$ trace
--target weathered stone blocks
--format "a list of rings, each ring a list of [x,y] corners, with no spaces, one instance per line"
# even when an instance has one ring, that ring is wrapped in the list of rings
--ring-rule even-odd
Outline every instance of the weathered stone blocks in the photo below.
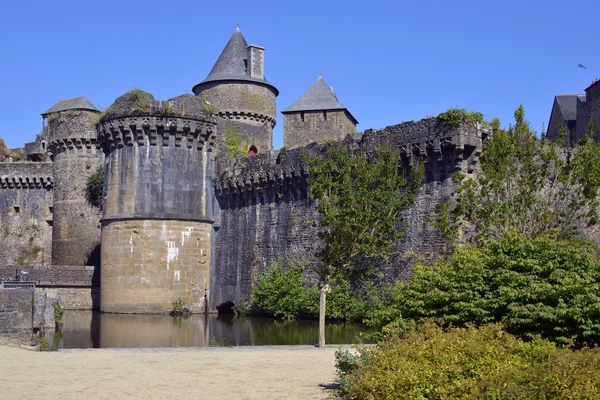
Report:
[[[210,272],[210,237],[212,224],[207,222],[160,220],[129,220],[103,222],[102,237],[101,310],[107,312],[134,313],[144,313],[169,312],[172,301],[180,297],[186,300],[194,312],[205,312],[207,305],[206,300],[209,294]]]

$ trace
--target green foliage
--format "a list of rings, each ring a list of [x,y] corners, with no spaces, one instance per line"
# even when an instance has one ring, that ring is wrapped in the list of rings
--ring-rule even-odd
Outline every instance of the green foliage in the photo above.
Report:
[[[202,106],[202,110],[206,118],[213,118],[217,116],[219,114],[220,110],[218,106],[207,101],[205,101]]]
[[[232,347],[232,345],[228,343],[227,339],[228,338],[224,337],[219,340],[215,340],[217,339],[214,337],[212,337],[209,343],[209,346],[214,347]]]
[[[87,201],[92,205],[98,208],[102,209],[103,197],[104,173],[104,165],[99,166],[95,172],[89,176],[86,182],[85,191]]]
[[[170,313],[171,315],[175,316],[179,316],[185,314],[189,312],[188,306],[188,302],[183,298],[179,297],[172,301],[172,309]]]
[[[342,387],[344,397],[350,399],[598,399],[600,387],[600,351],[596,349],[587,349],[576,351],[558,347],[553,343],[540,339],[524,342],[505,332],[495,323],[478,328],[472,327],[443,329],[428,320],[420,329],[410,331],[399,338],[391,338],[376,348],[364,348],[357,359],[346,361],[347,355],[338,354],[338,364],[351,367],[341,375],[345,383]]]
[[[457,126],[463,124],[472,124],[483,121],[483,114],[478,112],[474,112],[463,109],[452,108],[444,112],[440,113],[437,117],[442,125],[446,125]]]
[[[17,259],[17,264],[20,265],[26,265],[27,263],[27,257],[24,255],[19,255]]]
[[[252,294],[252,302],[251,307],[252,311],[286,319],[294,319],[298,317],[317,317],[319,309],[319,291],[315,284],[310,284],[305,278],[305,271],[302,265],[296,264],[286,267],[280,263],[275,263],[259,276]],[[367,306],[363,303],[363,299],[359,298],[351,291],[350,284],[347,280],[343,280],[332,290],[328,297],[327,317],[336,319],[359,320],[363,318]]]
[[[592,130],[572,150],[563,144],[544,140],[538,140],[525,120],[523,106],[515,111],[515,124],[507,131],[501,129],[499,120],[492,121],[493,134],[486,142],[481,158],[482,175],[475,180],[459,174],[453,176],[458,186],[455,207],[448,213],[438,216],[438,226],[444,233],[455,238],[460,231],[465,239],[481,243],[491,239],[499,239],[508,232],[515,231],[535,236],[546,235],[558,240],[572,238],[581,234],[583,229],[597,223],[596,208],[598,204],[597,193],[600,186],[600,145],[591,140]]]
[[[35,334],[34,337],[35,342],[39,345],[39,351],[43,352],[51,350],[50,349],[50,347],[49,342],[47,338],[39,335],[40,334]]]
[[[174,108],[170,105],[168,101],[163,101],[158,111],[159,114],[165,116],[170,116],[179,115],[180,113]]]
[[[400,213],[410,207],[413,203],[423,177],[423,168],[415,165],[410,182],[402,172],[398,153],[390,147],[378,147],[372,156],[360,152],[350,155],[347,149],[335,146],[326,158],[315,157],[307,159],[310,167],[309,188],[311,197],[317,201],[316,210],[321,214],[319,235],[325,245],[316,255],[323,262],[315,271],[322,283],[327,283],[339,276],[346,277],[362,271],[354,267],[359,259],[385,258],[388,250],[394,245],[402,234],[396,228],[401,221]]]
[[[300,265],[293,265],[287,268],[280,263],[275,263],[267,269],[263,275],[259,276],[252,294],[252,307],[254,311],[261,312],[278,317],[290,319],[309,313],[314,309],[312,303],[312,295],[305,285],[304,280],[303,267]]]
[[[63,315],[64,311],[60,306],[60,305],[55,303],[54,306],[54,313],[55,329],[58,333],[62,330],[63,322]]]
[[[227,121],[226,128],[224,144],[224,149],[227,155],[232,159],[242,156],[243,154],[241,147],[242,137],[242,133],[238,131],[232,127],[229,121]]]
[[[491,322],[503,322],[508,331],[525,339],[531,339],[537,335],[562,344],[571,344],[578,346],[600,344],[600,263],[590,247],[583,244],[574,245],[570,242],[558,242],[543,236],[532,238],[522,234],[510,234],[501,240],[490,241],[484,248],[473,245],[455,249],[449,261],[440,260],[435,267],[417,265],[414,269],[414,277],[407,286],[398,284],[394,292],[394,297],[369,320],[370,324],[380,329],[390,322],[397,325],[410,321],[416,322],[423,318],[435,318],[456,326],[461,326],[470,323],[481,325]]]

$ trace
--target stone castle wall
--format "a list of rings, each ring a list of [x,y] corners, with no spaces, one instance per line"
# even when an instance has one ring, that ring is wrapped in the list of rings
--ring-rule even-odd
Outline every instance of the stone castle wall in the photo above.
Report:
[[[356,125],[351,121],[349,113],[345,110],[331,110],[327,111],[308,111],[288,113],[284,114],[284,146],[288,149],[305,146],[311,143],[321,143],[342,140],[348,134],[356,132]]]
[[[600,141],[600,82],[596,82],[589,87],[586,91],[587,105],[591,121],[594,126],[594,137],[596,141]],[[588,126],[586,126],[586,133],[588,129]]]
[[[271,264],[278,261],[294,260],[314,262],[313,254],[317,247],[318,215],[308,195],[306,182],[308,171],[302,159],[302,152],[314,154],[326,152],[328,145],[312,145],[302,149],[274,152],[229,162],[225,161],[217,167],[215,185],[218,206],[213,243],[212,301],[215,306],[229,300],[237,304],[249,301],[256,278]],[[377,145],[389,143],[400,152],[407,169],[413,160],[423,162],[425,167],[425,180],[412,208],[403,215],[406,233],[394,248],[396,255],[377,269],[389,280],[408,279],[410,260],[406,255],[406,250],[413,250],[417,253],[431,256],[441,250],[443,241],[427,220],[437,212],[440,202],[449,201],[455,192],[451,177],[457,171],[469,174],[477,173],[478,159],[486,132],[481,126],[459,127],[441,126],[435,118],[406,123],[347,137],[345,145],[372,149]]]
[[[51,163],[14,162],[16,163],[0,163],[0,259],[3,265],[15,264],[50,264],[52,255],[53,203],[53,167]]]
[[[203,312],[205,308],[205,296],[209,295],[210,239],[211,223],[192,221],[155,220],[130,220],[126,221],[110,221],[103,224],[102,236],[103,240],[101,284],[101,294],[102,312],[145,312],[150,313],[167,312],[172,309],[172,301],[179,297],[185,299],[195,312]]]
[[[33,289],[27,288],[12,288],[8,289],[0,289],[0,338],[16,340],[24,342],[28,342],[32,339],[33,317]]]
[[[218,130],[224,138],[226,130],[226,121],[231,121],[231,126],[243,134],[242,140],[245,152],[250,146],[254,145],[260,153],[272,149],[272,130],[276,121],[276,95],[272,89],[264,85],[247,82],[240,83],[228,82],[204,83],[197,91],[198,97],[203,101],[207,101],[218,107],[220,120]]]
[[[67,111],[50,115],[48,129],[50,144],[49,148],[52,154],[55,180],[54,195],[53,264],[58,265],[99,265],[100,223],[101,211],[86,199],[85,187],[88,179],[102,164],[104,157],[97,145],[96,133],[93,124],[96,113],[81,111]]]
[[[106,155],[105,182],[106,199],[102,221],[101,289],[100,302],[102,311],[129,313],[160,313],[172,310],[172,302],[178,298],[185,299],[193,312],[204,312],[209,294],[212,216],[212,199],[213,151],[216,138],[216,122],[201,119],[199,113],[187,107],[200,105],[200,100],[191,96],[170,100],[178,114],[167,117],[152,109],[155,100],[147,93],[148,111],[144,116],[130,116],[128,106],[131,102],[132,94],[127,94],[116,100],[113,106],[117,114],[100,122],[97,128],[100,142]],[[183,103],[187,103],[185,117],[182,111]]]

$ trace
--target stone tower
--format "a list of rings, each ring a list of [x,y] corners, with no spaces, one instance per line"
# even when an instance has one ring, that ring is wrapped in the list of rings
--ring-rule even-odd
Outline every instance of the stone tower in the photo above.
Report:
[[[589,116],[590,122],[592,122],[594,127],[594,137],[596,141],[600,141],[600,80],[596,79],[586,90],[586,95],[587,105]],[[588,127],[586,125],[586,133]]]
[[[206,79],[192,88],[193,92],[204,102],[208,102],[218,108],[218,128],[224,138],[227,131],[234,130],[242,134],[242,150],[244,154],[268,151],[272,149],[272,131],[276,121],[276,97],[279,93],[277,89],[266,80],[264,73],[264,48],[253,45],[248,45],[238,27],[225,47]]]
[[[347,134],[356,132],[356,126],[358,122],[352,115],[338,100],[334,92],[333,87],[329,88],[321,76],[320,76],[299,99],[289,107],[282,111],[284,118],[284,146],[288,149],[305,146],[314,142],[334,141],[343,139]]]
[[[213,219],[211,218],[212,202],[213,149],[216,136],[216,121],[204,119],[201,99],[188,94],[163,102],[161,106],[150,93],[134,90],[118,98],[101,119],[97,127],[99,141],[106,156],[105,167],[105,204],[102,222],[101,310],[105,312],[134,313],[159,313],[169,311],[175,298],[185,299],[193,312],[205,312],[208,307],[210,276],[210,245]]]
[[[87,198],[85,189],[88,177],[100,167],[104,158],[102,152],[97,146],[97,137],[94,125],[97,119],[99,112],[85,97],[61,100],[42,115],[49,144],[48,149],[53,161],[54,179],[53,227],[52,240],[52,265],[99,265],[100,223],[101,212],[98,208],[90,204]]]

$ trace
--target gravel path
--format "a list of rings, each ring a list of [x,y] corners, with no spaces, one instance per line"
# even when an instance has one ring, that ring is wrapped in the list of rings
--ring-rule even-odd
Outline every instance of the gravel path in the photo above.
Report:
[[[321,349],[310,346],[267,346],[245,347],[114,349],[67,350],[44,353],[0,346],[0,383],[2,399],[29,399],[36,398],[59,399],[303,399],[323,399],[332,395],[331,388],[335,381],[334,352],[340,346],[333,346]]]

